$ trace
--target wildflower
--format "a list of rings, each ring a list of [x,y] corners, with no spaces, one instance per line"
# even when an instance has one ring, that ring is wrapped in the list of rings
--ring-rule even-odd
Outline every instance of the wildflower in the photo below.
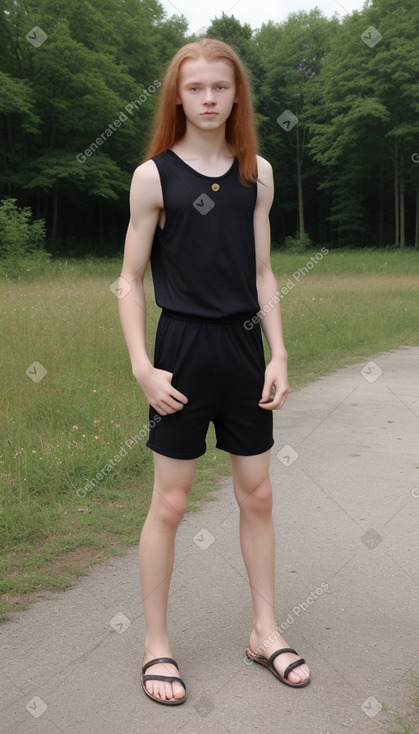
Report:
[[[73,425],[73,429],[76,430],[78,430],[78,426],[77,425]]]

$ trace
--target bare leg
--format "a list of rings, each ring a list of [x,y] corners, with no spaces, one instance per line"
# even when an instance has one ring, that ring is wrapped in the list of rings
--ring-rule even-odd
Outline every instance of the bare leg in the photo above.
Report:
[[[142,530],[139,548],[139,560],[146,631],[144,664],[155,658],[162,657],[173,657],[170,646],[167,629],[167,609],[169,590],[174,560],[175,537],[180,522],[186,510],[189,492],[196,472],[197,460],[184,460],[172,459],[154,452],[155,479],[150,508]],[[159,681],[147,681],[145,685],[151,694],[167,700],[184,697],[184,690],[180,683],[170,683]],[[146,675],[180,676],[175,666],[166,663],[153,665],[146,671]]]
[[[230,454],[235,495],[240,509],[240,536],[241,548],[249,579],[254,613],[253,625],[249,645],[251,650],[255,651],[262,646],[263,652],[267,659],[275,651],[289,646],[277,630],[274,605],[275,553],[275,544],[272,514],[272,488],[269,476],[270,451],[254,456],[239,456]],[[292,683],[301,683],[309,677],[308,665],[301,665],[290,672],[288,680]],[[274,666],[281,675],[288,665],[299,658],[291,653],[284,654],[274,660]]]

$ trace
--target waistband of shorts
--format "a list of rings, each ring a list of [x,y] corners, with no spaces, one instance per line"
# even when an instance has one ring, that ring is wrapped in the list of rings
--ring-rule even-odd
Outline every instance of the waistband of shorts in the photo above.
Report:
[[[256,316],[255,312],[249,312],[216,318],[209,318],[186,314],[163,308],[161,315],[169,318],[187,322],[209,324],[242,324],[247,321],[251,321]]]

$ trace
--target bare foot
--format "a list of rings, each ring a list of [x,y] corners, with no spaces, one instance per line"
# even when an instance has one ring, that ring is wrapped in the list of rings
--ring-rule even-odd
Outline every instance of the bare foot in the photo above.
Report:
[[[147,690],[152,696],[164,701],[178,700],[184,698],[185,694],[185,688],[178,681],[170,682],[155,680],[146,680],[145,685]],[[178,668],[174,665],[170,663],[159,663],[149,667],[145,672],[145,676],[152,675],[181,677]],[[146,652],[143,661],[143,666],[153,659],[162,657],[173,658],[171,652],[166,650],[157,654],[150,654]]]
[[[276,651],[284,648],[288,648],[289,646],[281,635],[277,630],[271,631],[264,635],[256,632],[253,628],[250,638],[250,642],[249,646],[251,651],[269,659],[272,654]],[[289,665],[298,660],[301,656],[290,653],[283,653],[274,660],[273,664],[277,672],[283,677],[284,672]],[[310,670],[306,664],[302,664],[291,671],[286,679],[291,683],[296,684],[300,684],[306,681],[310,675]]]

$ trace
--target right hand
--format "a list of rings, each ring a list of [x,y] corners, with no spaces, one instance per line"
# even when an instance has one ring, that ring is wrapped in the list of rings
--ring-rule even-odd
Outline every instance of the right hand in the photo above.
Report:
[[[159,414],[163,416],[171,414],[181,410],[188,401],[187,397],[172,386],[172,382],[173,373],[152,367],[139,375],[133,372],[144,393],[149,403]]]

